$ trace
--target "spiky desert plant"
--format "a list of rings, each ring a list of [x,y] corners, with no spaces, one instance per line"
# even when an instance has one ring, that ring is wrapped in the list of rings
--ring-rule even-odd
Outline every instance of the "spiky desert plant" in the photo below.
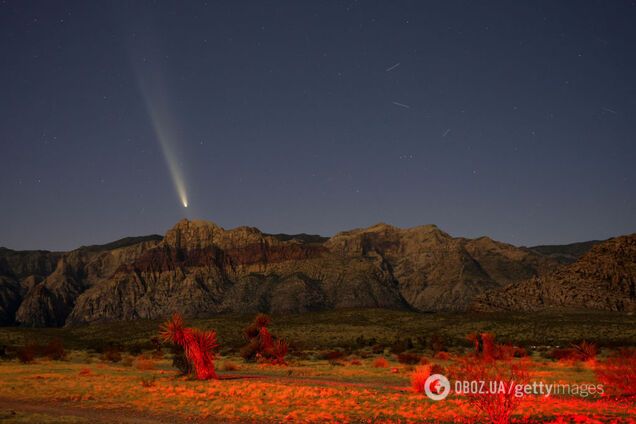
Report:
[[[180,314],[174,314],[172,318],[166,322],[161,327],[161,334],[162,340],[178,345],[182,347],[186,358],[192,365],[197,379],[202,380],[217,378],[214,367],[214,351],[218,346],[216,332],[213,330],[204,331],[194,328],[185,327],[183,319]]]

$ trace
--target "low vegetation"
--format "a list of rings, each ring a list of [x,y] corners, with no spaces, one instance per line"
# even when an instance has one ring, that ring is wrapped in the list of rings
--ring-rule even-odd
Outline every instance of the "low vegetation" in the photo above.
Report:
[[[508,324],[495,317],[470,324],[459,320],[458,328],[471,328],[460,337],[453,326],[440,328],[435,321],[447,322],[447,315],[397,314],[403,322],[379,324],[367,311],[348,312],[356,317],[357,333],[350,322],[340,323],[350,336],[349,343],[335,344],[321,336],[312,344],[308,335],[293,339],[298,318],[283,319],[260,315],[231,324],[226,320],[188,320],[176,315],[159,327],[156,321],[154,331],[137,337],[128,332],[131,342],[106,331],[107,337],[99,346],[76,348],[88,339],[75,340],[70,336],[88,332],[89,328],[65,329],[5,329],[0,369],[0,397],[30,402],[53,401],[59,405],[104,410],[118,408],[134,414],[164,414],[172,422],[210,418],[221,421],[362,422],[440,422],[466,421],[502,423],[543,421],[570,422],[589,420],[627,422],[633,417],[636,394],[636,349],[615,347],[616,336],[609,330],[610,340],[592,340],[573,329],[564,345],[532,345],[521,334],[511,339],[495,332],[495,328],[506,329]],[[440,373],[452,380],[499,381],[502,390],[494,394],[452,393],[444,401],[434,402],[423,393],[428,377]],[[590,396],[516,396],[511,387],[535,381],[604,384],[608,391]],[[307,323],[306,333],[314,334],[321,328],[331,335],[331,315],[315,314],[316,322]],[[223,336],[230,327],[241,337],[227,343]],[[5,335],[22,335],[27,342],[19,345]],[[617,320],[614,325],[630,335],[631,330]],[[408,332],[414,328],[428,328],[425,333]],[[55,337],[39,339],[33,336],[39,333]],[[389,331],[402,323],[399,334]],[[212,323],[223,324],[218,334]],[[625,323],[633,318],[624,316]]]

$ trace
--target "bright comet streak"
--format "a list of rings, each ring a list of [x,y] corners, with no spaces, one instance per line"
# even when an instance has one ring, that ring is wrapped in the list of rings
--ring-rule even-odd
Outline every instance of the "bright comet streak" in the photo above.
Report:
[[[178,196],[184,208],[188,208],[188,199],[185,181],[178,157],[177,150],[179,136],[176,123],[173,118],[173,114],[170,109],[168,100],[165,93],[167,88],[161,77],[162,73],[160,68],[148,62],[141,67],[137,67],[137,74],[141,89],[152,125],[175,187]]]

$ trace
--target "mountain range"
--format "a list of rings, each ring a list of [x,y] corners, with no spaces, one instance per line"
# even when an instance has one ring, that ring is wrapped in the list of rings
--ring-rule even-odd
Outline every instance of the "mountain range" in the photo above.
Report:
[[[589,308],[620,311],[635,310],[636,252],[636,234],[598,242],[589,242],[563,246],[518,247],[483,237],[472,239],[451,236],[433,225],[402,229],[385,224],[338,233],[330,238],[306,234],[266,234],[251,226],[226,230],[211,222],[181,220],[163,236],[130,237],[106,245],[86,246],[69,252],[21,251],[0,248],[0,325],[62,326],[102,321],[163,318],[176,310],[194,318],[227,312],[299,313],[327,309],[373,307],[433,311],[461,311],[536,310],[544,308]]]

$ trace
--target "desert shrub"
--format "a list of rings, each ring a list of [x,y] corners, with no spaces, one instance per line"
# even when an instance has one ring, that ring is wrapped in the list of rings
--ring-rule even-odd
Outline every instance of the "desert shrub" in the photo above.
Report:
[[[421,365],[416,367],[414,371],[410,375],[410,381],[412,389],[417,393],[424,393],[424,386],[426,381],[431,374],[431,365]]]
[[[523,360],[502,360],[494,361],[482,356],[471,355],[460,358],[449,370],[451,378],[459,380],[495,382],[501,385],[494,388],[494,393],[463,393],[464,397],[472,409],[485,416],[487,422],[499,424],[509,423],[513,413],[523,398],[516,396],[515,385],[523,385],[529,381],[527,361]],[[478,419],[483,421],[483,416]]]
[[[438,364],[430,364],[430,373],[433,374],[440,374],[444,375],[446,371],[445,371],[444,367]]]
[[[140,355],[143,351],[143,347],[141,344],[137,343],[135,344],[129,345],[127,349],[128,353],[134,356],[136,356]]]
[[[61,360],[65,358],[66,354],[62,341],[59,339],[52,339],[47,345],[43,347],[42,351],[43,355],[52,360]]]
[[[357,366],[362,365],[362,363],[359,359],[355,358],[350,360],[350,364],[353,365]]]
[[[411,338],[399,339],[401,338],[396,338],[390,348],[391,352],[395,354],[399,354],[406,351],[414,348],[413,342],[412,342]]]
[[[525,349],[508,344],[501,344],[495,343],[495,336],[491,333],[480,333],[482,334],[471,333],[465,338],[473,344],[474,356],[486,361],[501,360],[509,359],[515,357],[523,357],[527,355]]]
[[[596,358],[598,351],[597,345],[586,341],[581,342],[572,346],[580,354],[581,360],[586,361],[597,359]]]
[[[444,336],[436,333],[432,335],[429,342],[430,348],[433,352],[435,354],[439,352],[443,352],[447,351],[446,345],[446,341]]]
[[[243,359],[247,361],[268,362],[277,365],[286,365],[285,358],[289,350],[289,344],[284,340],[273,336],[269,331],[268,326],[271,322],[271,318],[265,314],[258,314],[250,325],[244,329],[244,337],[247,342],[240,350],[240,354]]]
[[[376,358],[373,362],[373,366],[376,368],[384,368],[388,367],[389,364],[386,358],[382,357],[378,357],[380,358]]]
[[[161,336],[163,341],[178,345],[183,349],[185,359],[191,366],[197,379],[204,380],[217,377],[214,368],[214,350],[218,348],[216,333],[214,330],[204,331],[194,328],[185,327],[183,319],[180,314],[174,314],[172,318],[166,322],[161,327]]]
[[[146,371],[155,369],[156,364],[154,360],[150,358],[143,356],[141,356],[136,359],[135,363],[135,367],[139,370]]]
[[[39,349],[38,345],[33,343],[29,343],[24,346],[17,349],[17,356],[19,361],[24,364],[32,363],[35,360],[36,354]]]
[[[481,353],[483,360],[492,360],[496,358],[497,350],[494,340],[495,340],[495,336],[490,333],[483,333],[479,336],[481,336],[481,342],[482,340]]]
[[[583,341],[577,344],[573,344],[571,347],[565,348],[554,348],[548,355],[549,358],[560,361],[582,361],[595,360],[597,353],[597,348],[595,344]]]
[[[604,386],[605,392],[612,396],[621,396],[633,398],[636,397],[636,349],[621,349],[604,361],[597,364],[595,371],[597,378]]]
[[[396,355],[398,362],[402,364],[407,364],[412,365],[417,364],[419,363],[421,359],[420,355],[414,353],[410,353],[404,352],[406,353],[401,353]]]
[[[273,346],[272,353],[273,357],[271,362],[276,365],[286,365],[286,361],[285,359],[288,352],[288,344],[285,340],[277,339]]]
[[[103,353],[101,357],[102,361],[116,363],[121,361],[122,360],[122,356],[119,350],[115,347],[111,347],[106,350]]]
[[[379,344],[376,344],[372,346],[372,353],[377,354],[383,353],[385,348],[383,345]]]
[[[434,356],[435,359],[442,360],[450,360],[451,358],[451,354],[445,351],[438,351]]]

